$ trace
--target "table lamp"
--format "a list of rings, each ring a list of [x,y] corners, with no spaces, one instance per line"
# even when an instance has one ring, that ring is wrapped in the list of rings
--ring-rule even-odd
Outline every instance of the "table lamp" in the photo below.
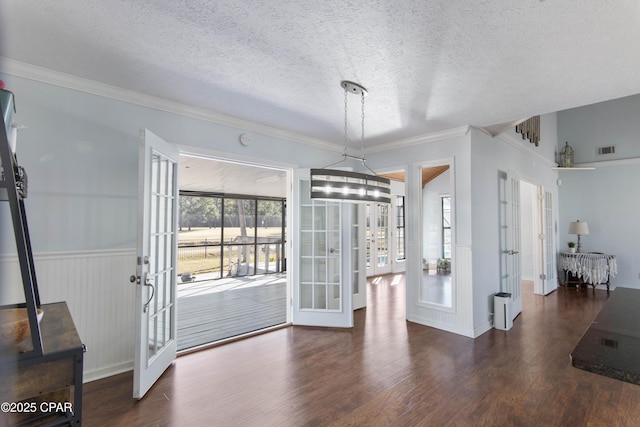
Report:
[[[578,220],[575,222],[571,222],[570,224],[568,233],[577,235],[577,247],[576,252],[581,253],[581,246],[580,235],[588,235],[589,231],[587,222]]]

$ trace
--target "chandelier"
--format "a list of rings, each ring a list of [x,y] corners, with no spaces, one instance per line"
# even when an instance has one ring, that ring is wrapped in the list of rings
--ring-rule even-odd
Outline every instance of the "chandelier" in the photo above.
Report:
[[[353,202],[357,203],[362,202],[390,203],[390,180],[379,176],[367,165],[364,152],[364,99],[368,91],[362,86],[356,83],[342,80],[341,85],[345,93],[344,106],[345,115],[344,122],[344,147],[342,157],[339,161],[320,169],[311,169],[311,198],[338,201]],[[347,148],[348,110],[348,94],[360,95],[361,101],[361,157],[349,155]],[[354,159],[360,162],[371,173],[363,173],[344,170],[330,169],[349,159]]]

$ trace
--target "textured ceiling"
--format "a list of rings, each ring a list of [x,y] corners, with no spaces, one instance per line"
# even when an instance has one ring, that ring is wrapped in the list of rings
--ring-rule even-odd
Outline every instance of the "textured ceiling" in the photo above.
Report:
[[[636,0],[414,0],[357,1],[353,0],[214,0],[59,0],[53,1],[5,0],[0,4],[2,40],[1,56],[146,94],[152,95],[339,144],[343,137],[344,94],[338,83],[345,78],[361,83],[370,91],[365,103],[368,146],[401,140],[466,125],[482,127],[625,96],[640,93],[640,3]],[[359,99],[350,95],[353,138],[357,138]]]

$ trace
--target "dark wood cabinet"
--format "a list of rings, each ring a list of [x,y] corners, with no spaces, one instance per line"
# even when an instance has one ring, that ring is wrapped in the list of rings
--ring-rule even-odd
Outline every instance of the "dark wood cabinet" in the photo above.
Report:
[[[40,324],[43,352],[41,356],[26,358],[15,358],[12,363],[5,356],[0,385],[0,402],[7,402],[14,407],[0,413],[0,417],[4,417],[0,425],[5,426],[26,424],[32,426],[81,425],[82,409],[83,347],[66,303],[41,304],[44,315]]]

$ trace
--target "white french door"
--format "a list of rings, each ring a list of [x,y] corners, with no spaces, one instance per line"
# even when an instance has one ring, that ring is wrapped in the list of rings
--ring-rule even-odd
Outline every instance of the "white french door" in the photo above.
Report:
[[[553,202],[552,193],[548,191],[544,192],[543,205],[543,227],[544,231],[543,248],[543,264],[544,268],[543,293],[545,296],[557,288],[557,272],[555,262],[555,237],[553,223]]]
[[[179,151],[146,129],[145,128],[139,156],[139,188],[137,274],[131,278],[136,284],[136,330],[133,398],[141,399],[176,357],[176,292],[177,212],[178,196],[177,179]]]
[[[507,179],[506,208],[506,221],[507,242],[506,249],[507,283],[507,292],[512,294],[512,314],[514,319],[522,310],[521,279],[521,257],[520,253],[521,249],[520,204],[520,178],[513,172],[507,172]]]
[[[390,273],[392,269],[391,256],[391,251],[390,204],[366,204],[366,254],[367,276],[372,276],[386,274]]]
[[[365,213],[365,206],[361,204],[351,206],[352,215],[351,230],[351,263],[351,273],[353,293],[353,309],[355,310],[366,307],[366,254],[362,247],[365,242],[365,221],[364,217]]]
[[[351,283],[352,262],[351,255],[351,223],[353,205],[346,203],[310,199],[310,191],[309,170],[296,170],[294,174],[294,185],[292,198],[294,209],[293,227],[297,236],[298,244],[293,246],[293,262],[291,266],[293,306],[292,313],[292,323],[299,325],[338,327],[353,327],[353,293]]]

